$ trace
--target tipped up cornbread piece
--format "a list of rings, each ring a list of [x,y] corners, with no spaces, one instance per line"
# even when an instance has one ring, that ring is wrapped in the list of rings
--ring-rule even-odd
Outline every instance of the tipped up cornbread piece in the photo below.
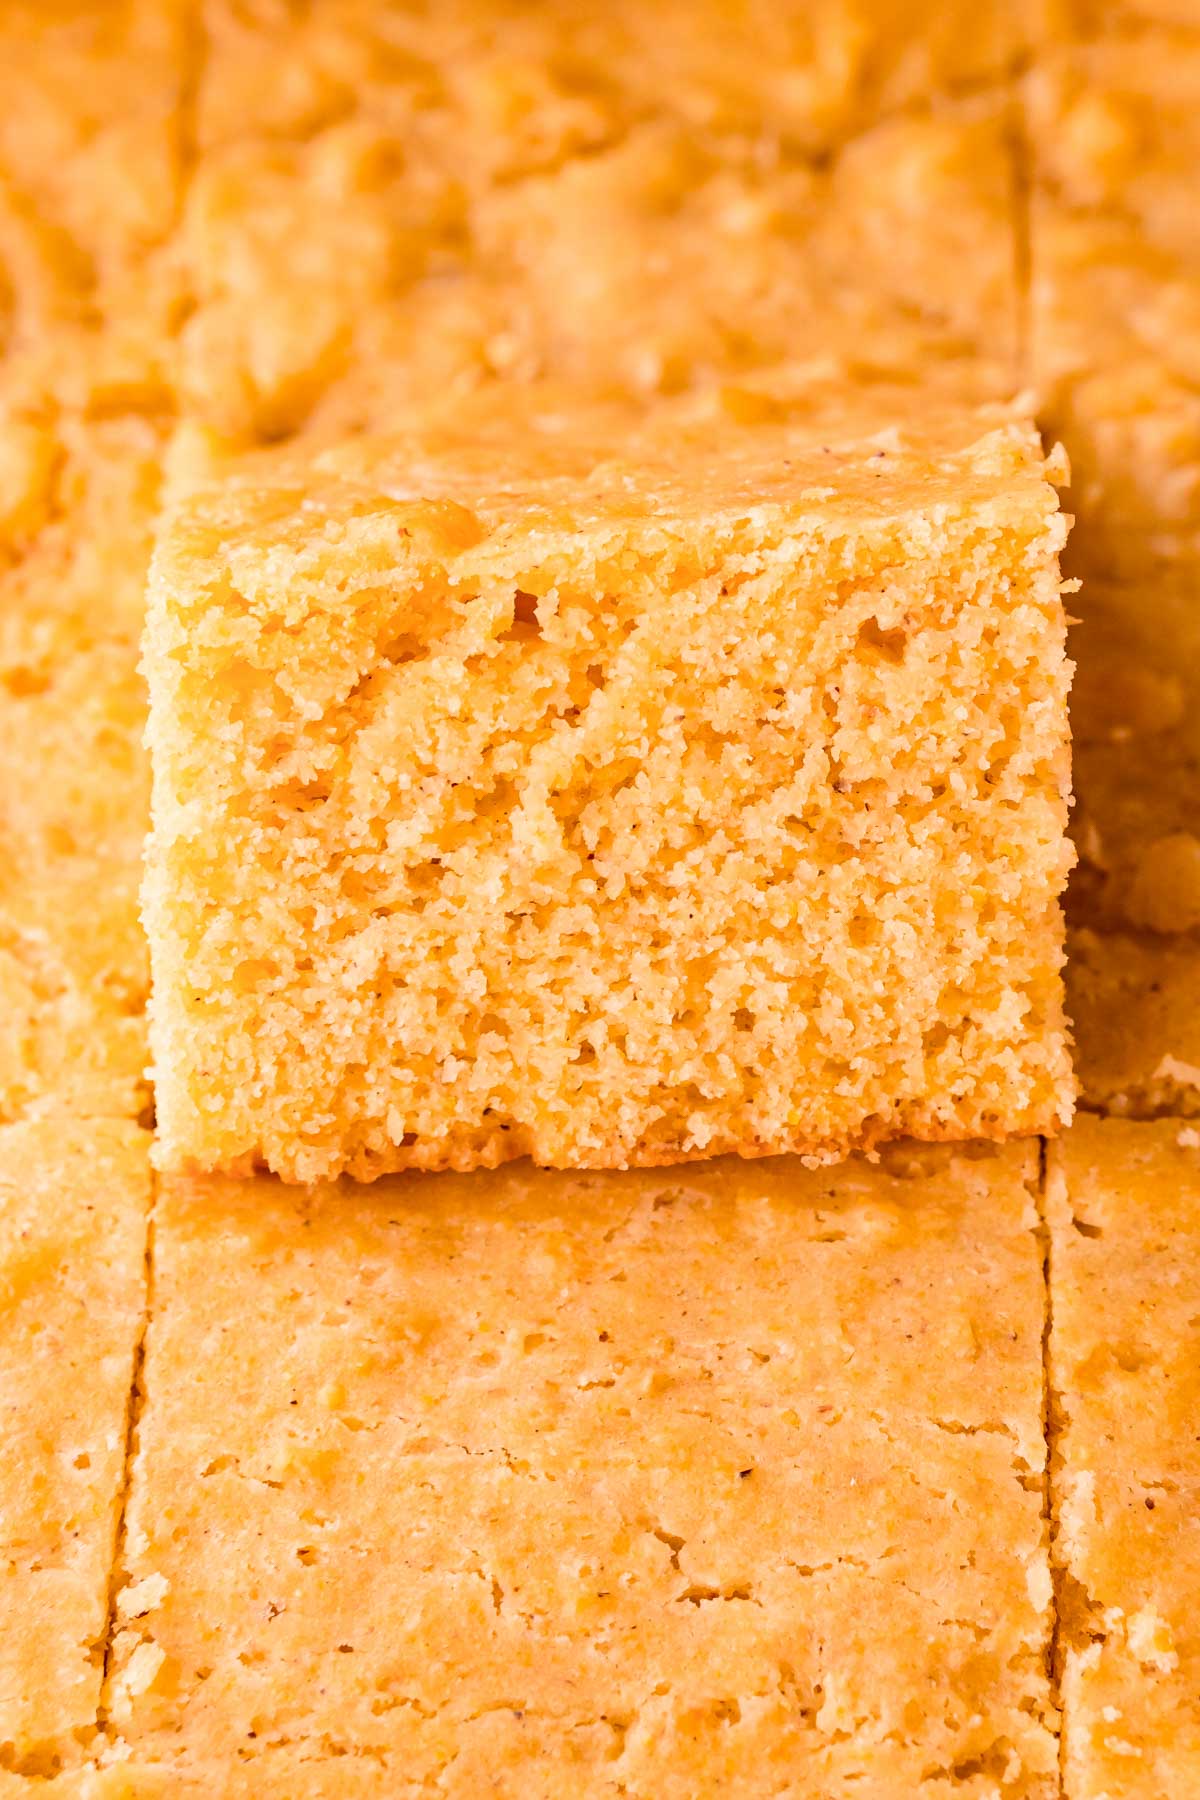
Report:
[[[530,1169],[298,1191],[260,1178],[165,1181],[156,1211],[155,1297],[106,1712],[128,1770],[174,1794],[551,1794],[688,1800],[695,1794],[1054,1794],[1046,1661],[1050,1592],[1042,1510],[1041,1258],[1034,1231],[1035,1150],[902,1146],[885,1163],[808,1172],[795,1160],[721,1161],[674,1172],[579,1176]]]
[[[0,1128],[0,1415],[5,1453],[0,1470],[0,1767],[14,1774],[45,1777],[80,1757],[97,1724],[109,1584],[123,1477],[127,1411],[144,1308],[144,1251],[150,1192],[149,1137],[134,1126],[115,1123],[82,1126],[48,1122]]]
[[[403,1167],[471,1167],[526,1153],[550,1165],[603,1167],[785,1149],[829,1157],[900,1134],[946,1138],[1052,1129],[1071,1109],[1071,1085],[1060,995],[1067,675],[1056,560],[1064,528],[1031,430],[970,412],[869,433],[860,410],[742,428],[676,413],[636,432],[622,413],[517,415],[504,406],[420,439],[358,442],[310,460],[259,461],[178,507],[156,554],[147,638],[156,818],[145,902],[154,970],[153,1027],[161,1153],[167,1167],[271,1168],[294,1180]]]
[[[1200,1403],[1200,1135],[1180,1123],[1135,1124],[1082,1118],[1052,1151],[1048,1199],[1052,1235],[1050,1368],[1059,1419],[1054,1486],[1060,1593],[1065,1791],[1070,1800],[1146,1799],[1194,1793],[1200,1786],[1200,1447],[1195,1426]]]

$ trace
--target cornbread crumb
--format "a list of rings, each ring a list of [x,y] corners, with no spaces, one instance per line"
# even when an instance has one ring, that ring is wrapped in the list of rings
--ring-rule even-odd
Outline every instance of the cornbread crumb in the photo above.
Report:
[[[271,1168],[291,1179],[493,1164],[524,1152],[549,1165],[606,1167],[791,1148],[824,1159],[898,1135],[953,1138],[1052,1130],[1070,1111],[1072,1091],[1060,988],[1068,669],[1056,561],[1064,529],[1033,432],[999,413],[887,414],[837,387],[838,401],[739,429],[726,413],[668,409],[639,426],[620,408],[516,413],[510,400],[416,435],[250,459],[177,507],[156,552],[146,639],[156,797],[144,912],[151,942],[159,1149],[165,1167]]]
[[[80,1757],[97,1724],[110,1571],[124,1469],[125,1425],[144,1298],[144,1249],[150,1193],[149,1136],[127,1123],[71,1124],[58,1120],[0,1128],[0,1416],[6,1453],[0,1471],[0,1607],[6,1626],[0,1637],[0,1768],[15,1775],[47,1777]]]
[[[1196,1301],[1200,1272],[1200,1156],[1175,1123],[1135,1124],[1082,1117],[1051,1151],[1048,1208],[1051,1231],[1052,1317],[1050,1369],[1058,1419],[1056,1488],[1066,1792],[1074,1800],[1188,1794],[1200,1788],[1200,1451],[1194,1426],[1200,1404],[1200,1329]]]
[[[809,1172],[794,1159],[712,1162],[665,1174],[565,1175],[514,1164],[500,1172],[297,1190],[266,1180],[165,1180],[156,1209],[155,1291],[122,1581],[157,1597],[117,1638],[109,1691],[124,1696],[116,1754],[173,1794],[505,1793],[685,1797],[724,1793],[990,1791],[1013,1797],[1057,1792],[1045,1662],[1050,1600],[1042,1508],[1040,1252],[1034,1229],[1035,1149],[902,1146],[882,1163]]]

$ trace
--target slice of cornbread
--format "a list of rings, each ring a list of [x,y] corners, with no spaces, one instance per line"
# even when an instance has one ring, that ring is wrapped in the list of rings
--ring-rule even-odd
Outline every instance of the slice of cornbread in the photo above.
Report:
[[[1048,1204],[1052,1235],[1050,1369],[1058,1426],[1052,1467],[1059,1571],[1065,1790],[1071,1800],[1188,1794],[1200,1785],[1200,1457],[1195,1423],[1200,1405],[1200,1141],[1194,1128],[1180,1123],[1137,1124],[1082,1118],[1051,1152]]]
[[[1070,1110],[1072,1088],[1061,1007],[1059,891],[1065,875],[1066,682],[1057,556],[1064,529],[1033,432],[999,415],[955,412],[900,428],[845,397],[746,426],[674,410],[639,428],[619,408],[516,413],[510,400],[417,437],[359,441],[316,456],[257,459],[178,506],[156,553],[147,641],[156,819],[144,903],[154,965],[153,1032],[161,1158],[168,1167],[272,1168],[293,1180],[402,1167],[471,1167],[526,1153],[552,1165],[605,1167],[788,1148],[827,1157],[907,1132],[934,1138],[1051,1130]]]
[[[1200,538],[1200,401],[1194,376],[1200,351],[1200,254],[1195,226],[1195,171],[1200,150],[1200,37],[1164,28],[1107,34],[1038,58],[1027,83],[1028,131],[1033,160],[1031,349],[1041,420],[1067,445],[1073,472],[1071,505],[1080,522],[1072,540],[1072,561],[1085,572],[1137,571],[1150,553],[1195,548]]]
[[[5,1448],[0,1486],[0,1767],[15,1775],[45,1777],[80,1757],[96,1728],[111,1569],[124,1468],[127,1411],[144,1308],[144,1252],[150,1191],[148,1135],[124,1123],[73,1125],[56,1122],[0,1127],[0,1420]]]
[[[950,1769],[967,1792],[1049,1796],[1057,1791],[1046,1666],[1050,1589],[1042,1513],[1041,1262],[1033,1200],[1037,1150],[901,1146],[884,1163],[808,1172],[796,1160],[720,1161],[670,1173],[578,1176],[529,1169],[296,1191],[266,1179],[165,1181],[156,1211],[155,1296],[106,1714],[128,1768],[170,1776],[169,1793],[494,1793],[506,1795],[945,1793]]]
[[[149,808],[149,768],[141,743],[146,708],[137,666],[145,581],[161,466],[161,427],[134,417],[87,421],[64,416],[55,421],[8,417],[0,426],[0,1121],[41,1113],[136,1117],[145,1105],[147,954],[137,915],[142,846]]]

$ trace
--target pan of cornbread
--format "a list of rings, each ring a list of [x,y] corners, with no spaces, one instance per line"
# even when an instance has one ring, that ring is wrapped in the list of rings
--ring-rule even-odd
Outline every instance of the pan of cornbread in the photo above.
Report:
[[[0,0],[0,1669],[0,1800],[364,1796],[1096,1800],[1200,1794],[1200,708],[1200,10],[1192,0],[661,0]]]

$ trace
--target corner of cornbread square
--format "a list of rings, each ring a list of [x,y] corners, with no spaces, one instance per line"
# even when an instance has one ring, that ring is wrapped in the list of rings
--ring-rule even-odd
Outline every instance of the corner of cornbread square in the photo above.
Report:
[[[557,1167],[656,1164],[729,1151],[830,1157],[901,1134],[947,1139],[1050,1130],[1071,1112],[1072,1086],[1060,981],[1069,755],[1058,553],[1066,530],[1032,427],[994,411],[899,417],[856,398],[775,405],[762,396],[635,419],[605,405],[493,402],[419,434],[257,455],[177,500],[155,557],[146,644],[155,798],[145,902],[154,973],[153,1034],[161,1160],[170,1167],[274,1170],[288,1179],[494,1164],[521,1153]]]

